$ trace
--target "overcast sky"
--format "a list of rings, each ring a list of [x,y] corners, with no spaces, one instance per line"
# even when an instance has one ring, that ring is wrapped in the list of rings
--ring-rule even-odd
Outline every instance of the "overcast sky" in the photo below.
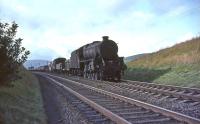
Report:
[[[106,35],[119,44],[119,56],[127,56],[157,51],[157,50],[168,47],[185,40],[191,38],[200,34],[200,0],[0,0],[0,21],[7,22],[15,21],[19,26],[18,32],[17,36],[23,38],[23,45],[32,52],[28,59],[46,59],[51,60],[57,57],[64,57],[69,58],[72,51],[87,43],[102,39],[102,36]]]

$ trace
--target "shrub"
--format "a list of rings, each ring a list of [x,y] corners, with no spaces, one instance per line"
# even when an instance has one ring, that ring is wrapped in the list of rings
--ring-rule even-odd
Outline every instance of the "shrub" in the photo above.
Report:
[[[26,61],[27,57],[30,53],[31,52],[27,51],[24,47],[21,47],[21,43],[22,39],[20,38],[16,38],[16,36],[18,25],[14,22],[11,24],[5,23],[1,23],[0,21],[0,85],[6,84],[11,80],[17,79],[16,78],[16,74],[19,67]]]

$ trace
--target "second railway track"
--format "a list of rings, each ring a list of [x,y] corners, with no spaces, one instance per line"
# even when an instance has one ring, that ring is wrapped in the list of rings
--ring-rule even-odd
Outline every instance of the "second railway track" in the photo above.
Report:
[[[48,75],[50,80],[51,80],[56,84],[69,91],[70,91],[71,88],[71,93],[72,93],[82,99],[83,102],[88,104],[107,118],[116,123],[131,123],[146,124],[146,123],[150,124],[154,124],[158,123],[161,124],[182,123],[199,124],[200,120],[181,114],[174,112],[158,107],[142,102],[113,93],[99,89],[83,84],[56,76]],[[82,98],[80,97],[83,96]],[[80,103],[82,102],[77,102]]]
[[[177,98],[184,99],[185,102],[192,102],[198,104],[200,101],[200,89],[194,88],[190,88],[174,86],[166,85],[162,85],[151,83],[141,82],[137,81],[123,80],[123,82],[119,84],[121,85],[115,84],[119,86],[131,90],[129,89],[136,90],[141,90],[145,92],[145,91],[147,92],[159,94],[163,95],[170,96]]]

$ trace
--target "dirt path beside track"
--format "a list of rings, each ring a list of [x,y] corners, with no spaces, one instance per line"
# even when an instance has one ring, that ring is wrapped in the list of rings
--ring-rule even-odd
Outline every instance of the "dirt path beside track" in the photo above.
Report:
[[[89,123],[80,112],[69,103],[65,97],[66,94],[65,94],[57,87],[51,83],[45,78],[41,76],[36,74],[37,77],[39,81],[43,99],[44,107],[46,114],[48,120],[47,121],[48,124],[87,124]]]

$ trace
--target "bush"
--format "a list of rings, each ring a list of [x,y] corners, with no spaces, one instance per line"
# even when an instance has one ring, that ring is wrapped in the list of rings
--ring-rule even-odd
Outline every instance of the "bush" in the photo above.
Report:
[[[18,68],[26,61],[27,57],[30,53],[31,52],[27,51],[24,47],[21,47],[21,43],[22,39],[20,38],[16,38],[16,35],[18,26],[14,21],[13,23],[9,25],[8,23],[1,23],[0,21],[0,85],[6,84],[11,80],[13,80],[17,78],[16,75]]]

